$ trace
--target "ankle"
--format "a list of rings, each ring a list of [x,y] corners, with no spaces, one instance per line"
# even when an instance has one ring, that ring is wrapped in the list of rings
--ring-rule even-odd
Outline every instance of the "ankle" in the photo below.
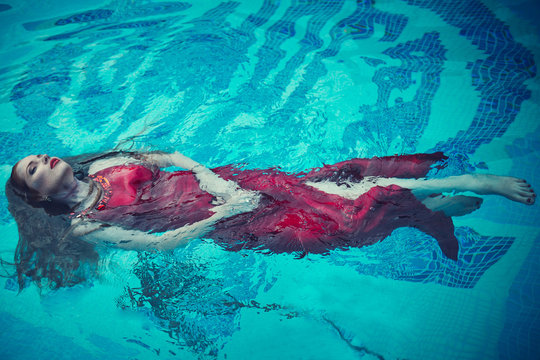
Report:
[[[485,174],[468,174],[468,180],[470,184],[471,190],[472,191],[479,194],[493,194],[495,191],[495,184],[493,180],[493,176]]]

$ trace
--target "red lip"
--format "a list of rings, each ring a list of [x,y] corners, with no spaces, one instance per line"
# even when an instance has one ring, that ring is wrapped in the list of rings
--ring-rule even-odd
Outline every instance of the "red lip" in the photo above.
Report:
[[[50,161],[50,165],[51,169],[53,169],[59,161],[59,159],[57,158],[52,158]]]

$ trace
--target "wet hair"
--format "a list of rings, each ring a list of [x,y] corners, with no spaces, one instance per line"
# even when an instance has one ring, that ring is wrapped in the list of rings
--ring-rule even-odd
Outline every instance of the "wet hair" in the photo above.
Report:
[[[46,288],[55,289],[72,286],[83,282],[97,274],[97,265],[99,258],[94,246],[73,235],[71,226],[70,209],[66,204],[44,200],[39,194],[31,189],[16,174],[16,164],[13,168],[11,176],[6,183],[5,192],[8,202],[8,209],[18,225],[19,238],[14,257],[14,264],[20,292],[30,278],[39,288]],[[89,167],[94,161],[123,155],[137,156],[138,154],[118,151],[101,154],[88,154],[64,159],[73,167],[74,176],[81,180],[88,176]]]

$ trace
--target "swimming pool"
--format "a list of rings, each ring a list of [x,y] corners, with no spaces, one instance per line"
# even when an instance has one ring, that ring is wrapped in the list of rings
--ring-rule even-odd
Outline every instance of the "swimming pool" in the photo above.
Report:
[[[243,162],[252,168],[279,166],[291,172],[351,158],[443,150],[451,158],[443,175],[471,172],[489,172],[524,177],[539,190],[540,130],[538,124],[540,95],[534,58],[538,56],[538,31],[525,21],[537,10],[528,2],[509,4],[473,1],[276,1],[252,1],[189,1],[183,2],[117,1],[89,4],[63,1],[50,4],[34,1],[0,5],[2,66],[0,72],[2,90],[1,175],[5,181],[14,162],[28,153],[47,153],[62,156],[112,149],[178,150],[209,166]],[[298,260],[290,256],[227,252],[205,239],[169,255],[111,251],[101,257],[101,278],[80,286],[40,295],[33,284],[18,295],[14,279],[0,279],[1,358],[13,359],[48,358],[61,359],[246,358],[335,359],[373,358],[396,359],[539,359],[536,343],[540,336],[540,274],[536,262],[540,254],[539,206],[527,207],[489,196],[480,211],[454,220],[462,251],[457,262],[444,258],[433,239],[413,229],[401,229],[377,245]],[[10,261],[17,241],[17,231],[1,196],[2,258]]]

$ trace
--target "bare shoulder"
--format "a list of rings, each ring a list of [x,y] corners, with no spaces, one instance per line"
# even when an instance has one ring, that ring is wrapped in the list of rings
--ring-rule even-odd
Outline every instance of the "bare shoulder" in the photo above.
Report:
[[[140,161],[130,156],[126,155],[116,156],[111,158],[101,159],[96,161],[92,163],[89,169],[89,174],[94,174],[97,172],[110,167],[128,164],[135,164],[140,163]]]

